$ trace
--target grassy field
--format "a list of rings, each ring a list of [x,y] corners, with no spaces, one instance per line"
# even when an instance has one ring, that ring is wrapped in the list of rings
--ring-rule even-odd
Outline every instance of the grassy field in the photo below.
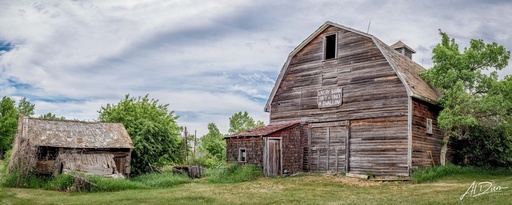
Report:
[[[32,205],[39,204],[437,204],[512,204],[512,176],[491,176],[483,175],[468,177],[464,175],[458,175],[442,178],[433,182],[416,183],[410,182],[380,182],[368,181],[337,176],[315,175],[303,175],[302,176],[275,178],[262,178],[255,181],[235,183],[212,183],[205,179],[192,180],[191,182],[167,188],[95,193],[69,193],[36,189],[21,189],[0,187],[0,204],[4,205],[11,204],[28,204]],[[460,198],[468,189],[475,180],[477,185],[479,182],[491,182],[493,187],[510,187],[499,192],[483,194],[474,198],[472,193],[467,193],[461,201]],[[488,186],[486,183],[481,192],[478,186],[474,194],[482,193]]]

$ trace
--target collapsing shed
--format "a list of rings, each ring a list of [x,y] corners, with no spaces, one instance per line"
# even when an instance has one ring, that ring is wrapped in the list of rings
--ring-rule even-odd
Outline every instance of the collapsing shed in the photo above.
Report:
[[[354,29],[330,22],[326,22],[293,50],[281,70],[264,110],[270,113],[270,126],[300,121],[300,130],[282,138],[306,141],[296,145],[290,145],[284,140],[280,141],[281,149],[278,154],[283,162],[269,165],[264,163],[256,164],[266,169],[276,165],[283,174],[285,170],[297,172],[289,166],[302,166],[302,171],[347,173],[354,174],[369,174],[379,176],[409,176],[413,169],[439,164],[441,145],[443,134],[437,125],[437,117],[441,108],[434,103],[441,95],[420,78],[419,74],[423,68],[411,59],[415,51],[400,41],[390,47],[374,36]],[[238,139],[250,139],[238,132],[227,139],[227,161],[233,163],[240,159],[236,144]],[[299,162],[287,162],[284,155],[291,152],[301,157]],[[253,136],[252,141],[262,141],[263,136]],[[254,155],[247,150],[246,156]]]
[[[19,120],[18,129],[9,166],[9,171],[27,172],[34,171],[40,175],[55,175],[72,171],[81,171],[87,174],[93,174],[114,177],[128,177],[130,173],[130,158],[132,147],[132,142],[123,124],[119,123],[87,122],[63,120],[53,120],[33,118],[29,118],[20,116]]]

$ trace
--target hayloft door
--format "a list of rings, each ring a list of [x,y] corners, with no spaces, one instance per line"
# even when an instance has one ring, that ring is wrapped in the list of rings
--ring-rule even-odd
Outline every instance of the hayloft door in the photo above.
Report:
[[[266,152],[265,175],[268,176],[276,176],[280,175],[281,167],[281,140],[279,139],[268,139],[266,145]]]

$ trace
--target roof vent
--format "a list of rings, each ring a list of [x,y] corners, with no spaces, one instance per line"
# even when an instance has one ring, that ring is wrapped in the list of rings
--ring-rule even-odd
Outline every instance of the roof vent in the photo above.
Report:
[[[411,48],[401,41],[399,39],[399,41],[392,45],[391,44],[391,48],[392,48],[399,53],[400,53],[406,56],[410,59],[412,59],[412,54],[417,52],[415,51]]]

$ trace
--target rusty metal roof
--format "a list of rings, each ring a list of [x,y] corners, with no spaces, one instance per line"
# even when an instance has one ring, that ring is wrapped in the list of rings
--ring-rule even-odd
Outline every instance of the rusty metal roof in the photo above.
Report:
[[[244,131],[230,135],[225,137],[225,139],[231,138],[248,137],[252,137],[265,136],[276,132],[300,123],[300,121],[295,120],[297,121],[292,121],[283,123],[273,124],[255,128]]]
[[[60,120],[54,120],[24,117],[21,121],[22,125],[18,127],[18,137],[31,140],[34,145],[41,146],[45,146],[71,148],[133,148],[131,139],[122,123],[87,122],[80,121]]]

